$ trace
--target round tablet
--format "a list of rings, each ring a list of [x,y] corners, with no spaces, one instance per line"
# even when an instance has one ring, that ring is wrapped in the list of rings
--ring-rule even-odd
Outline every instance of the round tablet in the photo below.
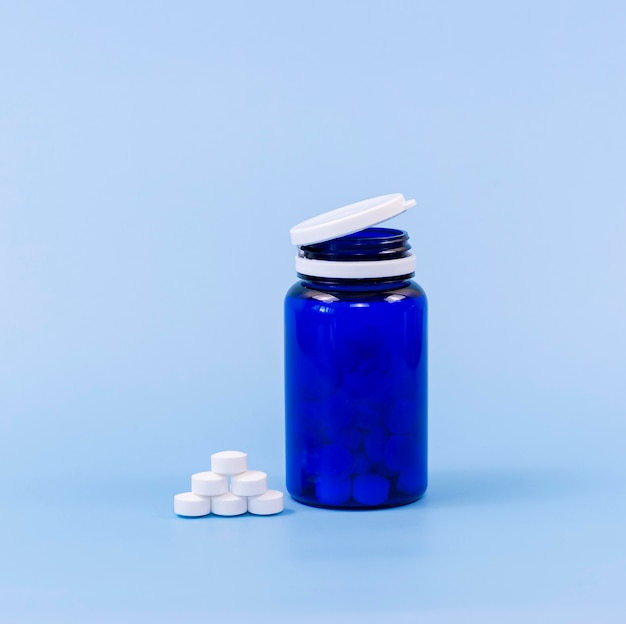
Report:
[[[238,496],[253,496],[260,495],[267,491],[267,473],[255,470],[251,470],[233,476],[231,479],[230,489],[232,493]]]
[[[200,496],[191,492],[188,492],[179,494],[174,497],[174,510],[177,515],[193,517],[207,516],[211,511],[211,498]]]
[[[347,478],[350,474],[352,462],[352,454],[348,448],[340,444],[333,443],[323,447],[319,451],[321,473],[333,479],[339,480]]]
[[[365,436],[364,441],[365,450],[368,458],[372,463],[375,463],[383,460],[385,447],[387,440],[387,434],[383,426],[378,426],[373,429]]]
[[[235,516],[245,514],[247,510],[247,500],[230,492],[212,498],[212,510],[214,514],[222,516]]]
[[[226,493],[228,490],[228,480],[226,476],[209,471],[193,474],[191,479],[192,485],[192,493],[203,496],[217,496]]]
[[[408,433],[415,425],[418,419],[418,404],[402,399],[398,399],[386,412],[384,418],[384,423],[388,430],[397,435],[403,435]]]
[[[222,451],[211,455],[211,471],[220,474],[232,475],[244,472],[248,469],[247,454],[239,451]]]
[[[275,490],[269,490],[262,494],[257,496],[252,496],[248,498],[248,510],[251,514],[260,515],[272,515],[282,512],[284,508],[283,493]]]
[[[338,479],[323,475],[315,482],[315,491],[317,499],[321,504],[328,505],[339,505],[345,502],[350,498],[351,492],[351,482],[350,478]]]
[[[354,499],[363,505],[370,506],[377,506],[386,503],[390,485],[388,480],[382,476],[375,474],[362,474],[354,478],[352,493]]]

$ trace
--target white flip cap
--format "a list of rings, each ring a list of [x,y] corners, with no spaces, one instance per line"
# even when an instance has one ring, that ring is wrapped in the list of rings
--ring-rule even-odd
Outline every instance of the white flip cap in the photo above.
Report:
[[[211,471],[223,475],[232,475],[244,472],[248,469],[248,457],[246,453],[235,451],[223,451],[211,455]]]
[[[252,496],[248,498],[248,510],[251,514],[260,515],[272,515],[282,512],[284,508],[284,498],[282,492],[274,490],[269,490],[262,494],[257,496]]]
[[[177,515],[192,517],[198,517],[210,514],[211,510],[211,498],[197,495],[191,492],[187,492],[179,494],[174,497],[174,510]]]
[[[202,496],[217,496],[226,493],[228,490],[228,479],[225,475],[207,471],[193,474],[191,480],[193,493]]]
[[[230,489],[232,493],[238,496],[254,496],[262,494],[267,491],[267,473],[255,470],[251,470],[246,472],[236,475],[231,478],[231,482]]]
[[[400,214],[416,204],[415,199],[406,200],[402,194],[396,193],[372,198],[351,204],[322,214],[307,220],[291,228],[290,232],[292,245],[307,245],[337,238],[356,232],[380,223]]]
[[[212,498],[212,510],[214,514],[222,516],[235,516],[245,514],[247,511],[247,499],[236,495],[231,492],[226,493]]]

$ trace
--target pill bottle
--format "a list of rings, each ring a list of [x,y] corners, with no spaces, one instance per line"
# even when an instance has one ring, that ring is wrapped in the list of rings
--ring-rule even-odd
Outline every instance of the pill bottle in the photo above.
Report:
[[[422,497],[427,485],[427,303],[424,291],[414,280],[415,260],[405,231],[376,226],[416,204],[397,193],[355,203],[308,220],[291,228],[292,243],[298,246],[296,269],[299,281],[290,288],[285,299],[285,381],[287,489],[293,498],[310,506],[345,509],[374,509],[408,504]]]

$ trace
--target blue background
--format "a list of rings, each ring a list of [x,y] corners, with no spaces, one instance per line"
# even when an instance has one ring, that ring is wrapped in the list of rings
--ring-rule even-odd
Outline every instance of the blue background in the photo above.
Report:
[[[272,621],[447,622],[623,622],[626,617],[626,395],[626,183],[626,5],[622,2],[360,2],[57,2],[2,2],[0,14],[0,614],[6,622],[204,622],[221,615]],[[189,474],[208,468],[209,453],[231,447],[248,451],[252,467],[268,470],[271,486],[283,489],[282,298],[295,277],[288,228],[305,218],[352,201],[399,190],[419,204],[393,224],[409,230],[430,305],[430,490],[422,501],[409,507],[369,514],[308,509],[289,500],[281,517],[181,520],[172,514],[172,495],[189,488]]]

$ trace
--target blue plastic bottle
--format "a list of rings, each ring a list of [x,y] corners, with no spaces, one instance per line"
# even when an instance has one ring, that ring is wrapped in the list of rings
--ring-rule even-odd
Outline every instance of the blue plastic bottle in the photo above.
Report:
[[[427,322],[426,295],[412,279],[415,263],[405,231],[372,226],[329,239],[329,235],[354,230],[364,223],[375,224],[407,209],[415,202],[406,202],[401,195],[389,195],[348,206],[293,227],[292,238],[299,246],[297,269],[300,280],[288,291],[285,301],[285,369],[287,488],[294,499],[306,504],[324,507],[352,509],[380,508],[406,504],[421,498],[427,487]]]

